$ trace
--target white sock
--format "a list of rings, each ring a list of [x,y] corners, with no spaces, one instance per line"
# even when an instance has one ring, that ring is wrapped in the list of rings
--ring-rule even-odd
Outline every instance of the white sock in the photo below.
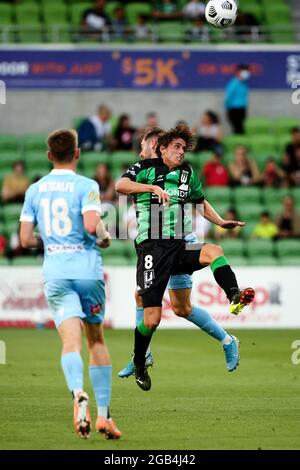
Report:
[[[226,345],[230,344],[233,340],[233,339],[230,335],[226,334],[226,335],[223,341],[222,340],[222,345]]]
[[[108,419],[108,407],[104,406],[98,406],[97,409],[98,416],[101,416],[105,418],[106,419]]]
[[[75,389],[74,388],[73,393],[74,398],[80,393],[84,392],[83,391],[82,389]]]
[[[150,353],[150,345],[149,345],[146,351],[146,353],[145,357],[147,357]]]

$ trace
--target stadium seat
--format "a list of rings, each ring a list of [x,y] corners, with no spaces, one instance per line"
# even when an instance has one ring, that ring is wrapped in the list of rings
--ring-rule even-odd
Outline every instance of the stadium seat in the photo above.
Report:
[[[275,217],[282,212],[282,203],[280,200],[276,200],[276,198],[274,201],[270,202],[265,206],[265,210],[269,212],[272,219],[274,220]]]
[[[273,256],[254,256],[249,258],[249,265],[252,266],[278,266],[279,264],[279,262],[277,258]]]
[[[286,135],[290,135],[290,132],[293,127],[299,127],[300,125],[300,119],[287,117],[279,117],[281,118],[277,118],[273,119],[274,129],[276,133],[277,131],[279,135],[285,134]]]
[[[272,122],[270,118],[264,117],[249,117],[246,121],[246,130],[247,134],[252,135],[261,135],[268,134],[270,131],[272,126]]]
[[[300,240],[298,239],[288,239],[284,240],[278,240],[276,244],[276,251],[279,257],[282,258],[287,257],[300,256]]]
[[[10,25],[12,22],[12,5],[10,4],[0,3],[0,24],[3,25]]]
[[[205,197],[213,206],[215,202],[216,203],[224,203],[228,204],[228,208],[230,206],[232,198],[232,189],[228,187],[206,187],[204,191],[205,195]]]
[[[261,189],[260,187],[252,186],[239,186],[241,187],[236,187],[233,193],[234,200],[236,204],[240,204],[245,203],[245,204],[260,203],[261,201]]]
[[[277,132],[277,143],[280,153],[284,153],[287,145],[290,143],[291,143],[291,136],[290,132],[288,133],[280,133],[278,130]]]
[[[288,188],[280,188],[264,187],[266,188],[262,188],[262,193],[265,204],[267,206],[275,201],[279,201],[281,203],[283,198],[287,195],[291,194],[291,190]]]
[[[71,9],[70,14],[72,24],[77,26],[81,24],[82,17],[84,12],[91,7],[91,4],[84,2],[80,1],[82,2],[70,2],[69,7]]]
[[[254,154],[259,154],[263,152],[270,152],[271,154],[277,152],[278,147],[276,139],[273,135],[269,135],[265,134],[267,135],[257,135],[253,138],[251,142],[252,152]]]
[[[20,256],[12,259],[12,263],[11,261],[12,266],[41,266],[43,263],[43,259],[42,257],[32,256]]]
[[[0,150],[0,169],[6,171],[6,173],[11,173],[12,171],[12,167],[14,163],[15,162],[22,159],[20,154],[19,151],[4,150]]]
[[[240,236],[245,240],[249,239],[252,236],[254,229],[258,222],[258,220],[254,221],[247,221],[246,225],[241,228]],[[242,220],[244,218],[239,216],[239,219]]]
[[[278,263],[282,266],[291,266],[300,267],[300,256],[298,255],[294,256],[284,256],[280,258],[279,257]]]
[[[241,257],[239,256],[244,256],[245,252],[245,243],[243,240],[239,239],[224,239],[219,242],[223,249],[226,256],[230,257],[231,256],[236,256]]]
[[[111,164],[116,167],[125,167],[130,165],[138,161],[139,159],[136,153],[129,151],[116,151],[111,154],[110,159]]]
[[[81,155],[80,160],[82,167],[85,172],[92,170],[94,170],[93,171],[95,175],[95,170],[98,164],[107,164],[109,163],[110,157],[108,153],[104,152],[82,152]]]
[[[150,2],[137,2],[133,3],[130,3],[125,6],[125,11],[127,19],[130,25],[134,25],[137,23],[137,19],[139,15],[151,16],[153,9],[153,7]]]
[[[43,135],[27,135],[24,139],[23,145],[24,147],[25,153],[32,150],[38,150],[42,152],[46,152],[47,148],[46,137]]]
[[[192,165],[197,172],[199,170],[202,171],[203,167],[207,161],[211,159],[212,155],[212,151],[204,151],[200,152],[188,153],[186,156],[186,161]]]
[[[249,266],[249,260],[247,257],[243,256],[230,256],[230,257],[229,261],[231,266],[235,267],[235,266],[239,267],[240,266]]]
[[[182,42],[185,36],[186,26],[183,22],[179,21],[162,21],[162,20],[153,25],[153,29],[155,33],[157,40],[161,42]]]
[[[236,146],[241,145],[248,147],[246,148],[251,148],[252,139],[251,136],[243,135],[231,135],[224,137],[223,141],[228,153],[233,153],[234,150]]]
[[[10,239],[12,235],[19,233],[19,222],[15,220],[13,220],[9,222],[5,222],[4,230],[5,230],[4,234],[7,238],[8,240]]]
[[[42,11],[43,20],[47,29],[46,30],[47,36],[46,34],[47,41],[52,42],[70,42],[70,24],[67,18],[67,9],[65,4],[61,2],[54,2],[49,4],[44,1]]]
[[[114,13],[116,8],[121,6],[122,8],[122,2],[120,1],[108,1],[105,7],[105,12],[110,19],[113,19]]]
[[[258,221],[261,213],[262,213],[264,209],[265,209],[263,205],[256,203],[247,204],[244,202],[241,204],[237,201],[235,208],[236,208],[240,220],[248,222],[253,221]]]
[[[25,155],[25,163],[26,161],[27,168],[41,168],[47,171],[51,168],[51,164],[47,157],[46,150],[26,150]]]
[[[293,188],[292,193],[293,196],[295,200],[296,206],[297,204],[299,208],[300,202],[300,187],[295,187],[297,188]]]
[[[18,151],[20,147],[20,143],[19,138],[13,135],[0,135],[0,151],[13,151],[17,152]]]
[[[270,256],[272,257],[274,252],[274,243],[272,240],[256,239],[252,239],[254,240],[249,240],[246,245],[247,252],[249,257]]]
[[[19,219],[22,207],[22,204],[5,204],[4,206],[3,204],[2,214],[4,222],[6,223],[14,221],[18,221]]]

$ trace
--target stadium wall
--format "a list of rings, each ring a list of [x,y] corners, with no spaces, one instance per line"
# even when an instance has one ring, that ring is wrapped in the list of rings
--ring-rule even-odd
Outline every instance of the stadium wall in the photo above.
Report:
[[[298,286],[298,281],[300,274],[300,268],[268,268],[249,267],[235,269],[241,287],[253,286],[256,291],[255,301],[240,315],[236,317],[228,313],[228,302],[223,292],[216,283],[210,270],[204,270],[194,274],[193,302],[207,309],[224,327],[241,328],[300,328],[300,317],[294,301]],[[40,268],[26,268],[26,276],[24,276],[24,268],[0,268],[1,283],[0,288],[0,326],[11,326],[38,327],[51,324],[51,317],[43,293],[42,273]],[[106,267],[105,273],[107,297],[106,314],[106,325],[115,328],[132,328],[135,324],[135,306],[134,302],[135,280],[135,268],[131,267],[114,268]],[[174,316],[171,310],[167,293],[164,300],[161,328],[196,328],[191,323]]]

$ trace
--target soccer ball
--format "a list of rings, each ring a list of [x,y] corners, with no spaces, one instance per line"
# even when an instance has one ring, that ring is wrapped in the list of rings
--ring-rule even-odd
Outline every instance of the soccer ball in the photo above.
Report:
[[[237,6],[234,0],[211,0],[207,3],[205,11],[205,15],[207,22],[216,28],[227,28],[234,24],[236,20],[238,11]]]

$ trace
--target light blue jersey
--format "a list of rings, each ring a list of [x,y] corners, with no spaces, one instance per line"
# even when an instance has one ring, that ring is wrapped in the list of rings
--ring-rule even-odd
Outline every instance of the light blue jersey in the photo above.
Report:
[[[192,287],[192,276],[188,274],[177,274],[179,275],[174,275],[170,276],[170,277],[167,288],[172,290],[191,289]],[[191,233],[185,236],[185,241],[189,244],[196,244],[198,243],[198,239],[196,234],[195,233]]]
[[[88,178],[78,175],[71,170],[55,169],[37,182],[31,185],[27,191],[20,219],[21,222],[31,222],[38,225],[41,237],[43,241],[45,250],[43,272],[45,281],[62,279],[69,280],[79,280],[83,279],[94,280],[103,280],[103,271],[101,255],[96,247],[96,237],[90,235],[84,230],[83,215],[86,211],[93,210],[101,212],[99,188],[96,182]]]

